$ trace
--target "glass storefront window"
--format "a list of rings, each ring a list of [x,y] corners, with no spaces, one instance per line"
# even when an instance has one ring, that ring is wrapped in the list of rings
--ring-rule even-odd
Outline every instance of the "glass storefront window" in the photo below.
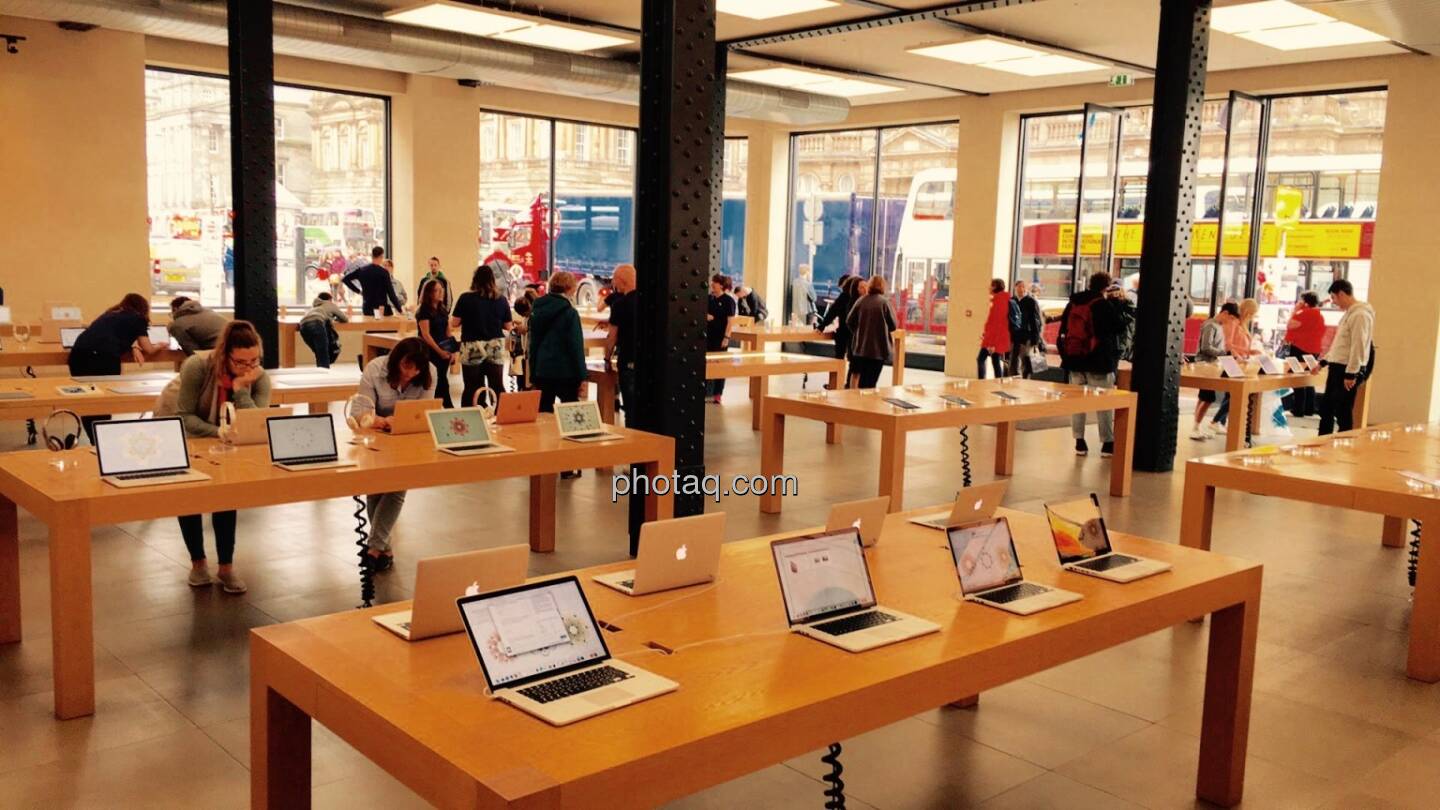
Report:
[[[279,85],[275,88],[277,200],[277,293],[280,304],[305,305],[320,291],[332,290],[331,276],[368,258],[371,247],[388,244],[388,101],[382,98]],[[233,306],[228,82],[223,78],[147,68],[146,72],[148,197],[153,300],[160,304],[182,294],[212,306]]]
[[[1012,280],[1025,280],[1031,285],[1034,295],[1046,306],[1062,306],[1072,292],[1074,228],[1079,184],[1081,135],[1084,125],[1083,113],[1029,116],[1022,119],[1018,214],[1016,218],[1017,235]]]
[[[837,281],[846,274],[871,275],[875,208],[874,189],[877,136],[876,130],[853,130],[793,136],[794,166],[791,221],[785,321],[800,315],[802,304],[793,293],[799,278],[807,273],[821,309],[838,293]]]
[[[478,248],[477,263],[484,263],[501,254],[511,263],[513,277],[536,281],[548,276],[548,240],[542,237],[549,229],[551,174],[550,145],[552,124],[549,120],[487,112],[480,112],[480,150]]]
[[[738,284],[744,280],[745,262],[744,258],[748,172],[748,138],[726,138],[724,146],[720,262],[720,272],[729,276]]]

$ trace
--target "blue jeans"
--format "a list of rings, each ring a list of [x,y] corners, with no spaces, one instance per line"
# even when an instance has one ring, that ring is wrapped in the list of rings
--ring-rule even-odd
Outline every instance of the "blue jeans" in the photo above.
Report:
[[[1115,383],[1115,375],[1111,373],[1104,374],[1075,371],[1068,371],[1068,382],[1073,385],[1089,385],[1098,387],[1113,388]],[[1114,441],[1114,411],[1102,411],[1095,414],[1101,442],[1110,443]],[[1072,435],[1077,440],[1084,440],[1087,414],[1079,413],[1072,416]]]

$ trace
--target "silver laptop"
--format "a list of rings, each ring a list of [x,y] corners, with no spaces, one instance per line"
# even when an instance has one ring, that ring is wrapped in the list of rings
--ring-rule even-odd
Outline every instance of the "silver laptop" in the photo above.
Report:
[[[483,411],[478,407],[448,409],[433,409],[426,412],[425,417],[435,447],[438,451],[459,456],[466,456],[513,452],[513,448],[494,442],[490,435]]]
[[[92,428],[101,479],[110,485],[125,488],[205,481],[210,480],[210,475],[190,469],[190,458],[182,421],[177,417],[154,419],[114,420],[95,423]]]
[[[59,332],[60,345],[64,349],[71,349],[80,335],[86,330],[82,327],[60,327]]]
[[[491,696],[558,727],[676,690],[679,684],[623,661],[612,658],[578,581],[574,575],[463,598],[457,601],[467,634],[477,655]]]
[[[1021,615],[1028,615],[1079,600],[1082,595],[1023,580],[1020,565],[1007,518],[999,517],[947,529],[948,540],[965,600],[978,603]]]
[[[873,498],[844,502],[832,505],[827,520],[826,531],[837,531],[853,526],[860,530],[862,545],[867,548],[875,545],[880,538],[889,508],[890,497],[886,495]]]
[[[374,616],[373,621],[409,642],[463,631],[463,621],[454,604],[459,598],[522,584],[528,568],[529,548],[526,543],[428,558],[417,561],[414,594],[411,609]]]
[[[555,416],[561,436],[567,440],[581,442],[599,442],[621,439],[621,435],[609,431],[601,419],[598,403],[589,400],[555,404]]]
[[[910,522],[923,526],[944,530],[959,525],[989,519],[1000,505],[1008,486],[1008,480],[1000,480],[990,483],[964,488],[957,493],[956,499],[950,511],[929,513],[911,518]]]
[[[299,471],[357,466],[355,461],[339,457],[332,415],[328,413],[271,417],[265,420],[271,460],[276,467],[290,471]]]
[[[1170,570],[1172,566],[1168,563],[1114,552],[1100,509],[1098,498],[1093,492],[1089,498],[1045,505],[1048,521],[1061,565],[1067,570],[1116,582],[1125,583]]]
[[[227,443],[234,445],[256,445],[265,444],[268,440],[267,421],[272,418],[293,416],[293,407],[280,407],[233,409],[232,403],[227,403],[222,412],[229,419],[228,430],[224,431],[222,437]]]
[[[890,609],[878,607],[858,528],[851,527],[837,531],[828,531],[772,542],[771,546],[784,603],[791,630],[852,652],[859,652],[938,631],[938,624]]]
[[[717,512],[681,518],[646,522],[641,527],[635,568],[593,576],[594,581],[627,594],[635,596],[714,581],[718,569],[725,524],[725,512]]]

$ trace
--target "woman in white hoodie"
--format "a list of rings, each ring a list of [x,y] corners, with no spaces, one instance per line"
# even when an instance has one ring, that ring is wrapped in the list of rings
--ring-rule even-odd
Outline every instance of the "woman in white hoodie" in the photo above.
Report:
[[[1318,435],[1327,435],[1336,431],[1350,431],[1353,427],[1353,413],[1358,387],[1373,373],[1374,349],[1372,340],[1375,317],[1374,309],[1368,303],[1355,299],[1352,284],[1347,280],[1341,279],[1333,282],[1329,288],[1331,301],[1345,312],[1323,361],[1328,368],[1324,395],[1319,407],[1320,419]]]

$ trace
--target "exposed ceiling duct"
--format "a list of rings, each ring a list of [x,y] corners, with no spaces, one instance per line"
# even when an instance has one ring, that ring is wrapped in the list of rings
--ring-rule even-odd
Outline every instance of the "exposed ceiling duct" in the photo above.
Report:
[[[274,15],[274,50],[278,54],[416,74],[468,80],[520,89],[634,104],[639,101],[639,68],[632,63],[558,51],[306,7],[276,3]],[[0,14],[55,21],[71,21],[140,34],[221,45],[227,44],[226,4],[219,0],[0,0]],[[836,123],[848,117],[849,103],[844,99],[732,80],[726,83],[727,115],[798,125]]]

